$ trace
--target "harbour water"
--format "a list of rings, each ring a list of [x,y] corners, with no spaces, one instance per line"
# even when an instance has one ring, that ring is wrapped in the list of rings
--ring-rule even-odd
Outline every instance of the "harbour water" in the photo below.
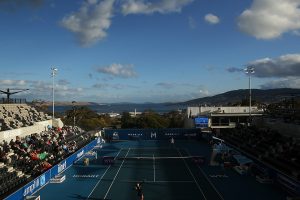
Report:
[[[171,111],[175,111],[185,109],[184,106],[181,106],[173,104],[106,104],[102,105],[88,105],[87,107],[97,112],[98,113],[115,113],[130,112],[134,112],[136,108],[136,112],[143,112],[147,110],[151,110],[158,113],[166,113]],[[55,111],[58,112],[64,112],[67,110],[69,110],[73,109],[73,106],[55,106]],[[51,111],[53,107],[49,106],[49,111]],[[81,106],[75,106],[78,107],[83,107]]]

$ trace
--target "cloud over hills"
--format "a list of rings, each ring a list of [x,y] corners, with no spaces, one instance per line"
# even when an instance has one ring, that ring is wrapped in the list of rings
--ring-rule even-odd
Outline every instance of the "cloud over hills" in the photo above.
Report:
[[[260,59],[249,63],[249,65],[253,66],[255,69],[255,76],[258,77],[262,78],[267,77],[286,77],[291,76],[295,77],[296,76],[300,76],[300,54],[286,54],[288,55],[283,55],[275,59],[267,58]]]
[[[277,58],[265,58],[256,60],[249,63],[247,65],[255,68],[255,73],[252,75],[261,78],[268,78],[275,77],[279,78],[286,77],[300,77],[300,54],[287,54],[281,56]],[[228,72],[240,72],[244,70],[240,68],[239,68],[232,67],[227,69]]]
[[[300,79],[298,78],[294,78],[288,77],[290,78],[285,78],[277,80],[272,80],[265,83],[259,86],[263,89],[268,89],[285,88],[300,88]]]
[[[253,61],[247,64],[247,66],[251,66],[255,68],[255,72],[252,76],[259,78],[278,78],[275,80],[271,80],[259,86],[263,89],[280,88],[300,88],[300,54],[287,54],[274,58],[264,58]],[[244,70],[240,68],[231,67],[226,70],[231,73],[236,72],[244,72]]]

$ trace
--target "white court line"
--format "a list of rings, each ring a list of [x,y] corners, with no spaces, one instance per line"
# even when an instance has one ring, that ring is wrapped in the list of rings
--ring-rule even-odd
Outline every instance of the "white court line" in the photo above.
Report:
[[[194,180],[194,181],[196,184],[199,190],[202,194],[205,200],[207,200],[207,198],[205,196],[203,191],[197,181],[191,170],[187,164],[185,160],[186,159],[182,159],[184,162],[186,166]],[[180,156],[182,156],[181,152],[178,150],[178,147],[177,150]]]
[[[147,181],[147,180],[143,182],[148,183],[195,183],[194,180],[190,181],[185,181],[179,180],[180,181],[173,180],[175,181],[169,180],[171,181],[166,180],[162,180],[156,181],[158,180],[154,181]],[[121,180],[120,182],[136,183],[141,182],[141,180]]]
[[[154,175],[154,179],[153,179],[155,183],[155,173],[156,175],[155,170],[155,158],[153,153],[153,165]]]
[[[134,148],[129,148],[132,150],[141,150],[139,149],[144,150],[158,150],[162,149],[166,150],[170,150],[173,148],[165,147],[159,147],[161,148],[153,147],[146,147],[142,148],[136,147]],[[125,147],[124,149],[126,149]]]
[[[147,158],[152,157],[149,159],[152,159],[153,155],[153,153],[147,153],[149,154],[143,153],[131,153],[130,156],[127,157],[131,158],[135,158],[139,157],[143,158]],[[171,156],[173,155],[170,156],[170,153],[164,153],[166,154],[160,153],[159,152],[159,156],[155,156],[156,159],[159,158],[178,158],[178,154],[177,156],[175,155]],[[186,158],[189,158],[193,156],[191,156],[186,156]],[[154,154],[155,155],[155,151]]]
[[[43,188],[51,182],[49,181],[46,183],[34,192],[30,195],[32,195],[36,194],[38,192]],[[59,175],[65,173],[70,167],[74,167],[74,164],[73,164],[69,166],[58,174]],[[11,195],[17,192],[17,191],[13,193],[9,196],[13,196]],[[37,177],[43,176],[41,175]],[[50,175],[51,177],[51,174]]]
[[[161,159],[185,159],[194,158],[194,156],[176,156],[170,157],[166,156],[160,157],[162,156],[156,156],[155,158],[156,160]],[[126,157],[129,159],[135,159],[139,160],[137,159],[148,160],[153,160],[153,156],[149,157],[151,156],[136,156],[134,157]],[[122,157],[117,159],[123,159],[121,158],[125,159],[125,157]]]
[[[105,195],[103,199],[107,199],[106,198],[113,184],[114,183],[117,176],[119,172],[122,167],[123,164],[125,160],[123,160],[114,178],[112,182]],[[126,158],[130,150],[130,148],[129,148],[126,155],[125,154],[125,158]]]
[[[88,196],[87,199],[89,199],[89,198],[95,189],[101,181],[102,180],[104,176],[110,168],[112,166],[110,165],[109,165],[104,173],[94,187]],[[121,148],[118,153],[115,157],[114,160],[115,160],[118,155],[119,155],[122,150]]]
[[[202,174],[203,174],[207,181],[208,181],[215,191],[219,196],[222,200],[224,200],[223,196],[222,196],[218,190],[217,190],[215,186],[207,176],[205,172],[201,169],[199,165],[196,166],[200,169],[200,170]],[[191,155],[189,151],[190,150],[184,149],[188,154],[189,155]]]

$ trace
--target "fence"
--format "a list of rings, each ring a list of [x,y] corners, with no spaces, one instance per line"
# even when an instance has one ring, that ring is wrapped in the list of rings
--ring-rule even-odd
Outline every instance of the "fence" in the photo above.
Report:
[[[27,103],[26,99],[10,98],[12,99],[2,98],[0,100],[0,104],[20,104]]]

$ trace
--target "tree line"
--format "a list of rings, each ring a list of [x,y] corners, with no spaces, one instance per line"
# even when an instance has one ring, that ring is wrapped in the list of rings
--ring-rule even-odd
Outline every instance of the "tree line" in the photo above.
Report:
[[[87,131],[90,130],[100,129],[105,127],[120,128],[182,128],[184,124],[184,114],[178,111],[172,111],[168,113],[162,114],[157,113],[151,110],[146,111],[139,115],[131,116],[129,112],[123,112],[121,117],[111,117],[107,114],[102,114],[100,115],[96,112],[87,107],[83,106],[75,109],[68,110],[60,117],[65,125],[73,126],[75,121],[75,125],[80,127]]]

